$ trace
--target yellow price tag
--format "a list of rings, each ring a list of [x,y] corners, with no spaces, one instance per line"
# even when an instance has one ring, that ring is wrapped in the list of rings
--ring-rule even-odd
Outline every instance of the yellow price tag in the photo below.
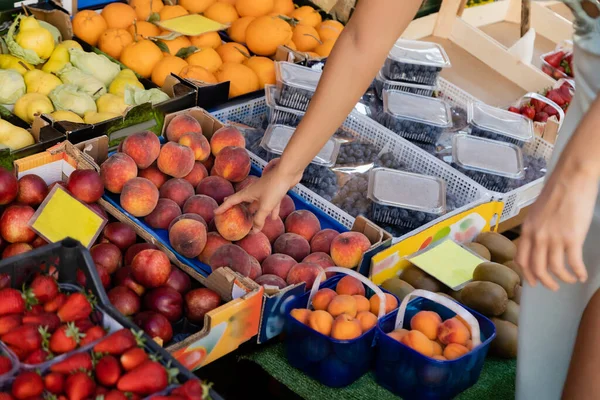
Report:
[[[57,242],[68,237],[78,240],[85,246],[89,248],[94,242],[108,221],[95,212],[86,205],[73,197],[64,189],[60,185],[56,185],[33,216],[29,223],[30,227],[47,241],[51,243]]]

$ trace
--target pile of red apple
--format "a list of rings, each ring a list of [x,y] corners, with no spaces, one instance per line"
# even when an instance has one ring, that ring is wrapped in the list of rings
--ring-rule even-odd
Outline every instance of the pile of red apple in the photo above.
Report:
[[[560,120],[558,110],[544,102],[537,99],[531,99],[529,103],[523,105],[519,108],[513,106],[509,107],[509,111],[523,115],[534,121],[543,123],[553,116]],[[555,103],[564,110],[566,110],[572,99],[572,87],[568,82],[564,82],[559,88],[547,90],[544,96]]]
[[[169,243],[178,253],[188,258],[196,258],[213,269],[228,267],[261,284],[280,288],[304,281],[309,288],[322,268],[335,265],[355,268],[363,254],[370,246],[369,240],[362,234],[353,232],[341,234],[331,230],[322,230],[318,219],[311,211],[297,210],[291,197],[285,196],[280,205],[279,218],[268,219],[262,232],[252,232],[253,222],[252,214],[246,204],[236,205],[221,215],[215,215],[215,211],[225,198],[254,183],[258,178],[250,175],[251,161],[245,147],[245,139],[242,133],[234,127],[226,126],[214,132],[209,141],[203,133],[201,124],[190,115],[181,114],[174,117],[166,127],[167,143],[161,146],[159,139],[151,131],[132,135],[124,140],[118,152],[101,165],[101,176],[107,190],[120,196],[120,203],[124,210],[136,217],[141,218],[152,228],[168,230]]]
[[[570,78],[574,77],[573,63],[573,53],[570,51],[559,50],[544,57],[544,61],[549,65],[543,64],[542,67],[542,71],[557,80],[563,78]]]

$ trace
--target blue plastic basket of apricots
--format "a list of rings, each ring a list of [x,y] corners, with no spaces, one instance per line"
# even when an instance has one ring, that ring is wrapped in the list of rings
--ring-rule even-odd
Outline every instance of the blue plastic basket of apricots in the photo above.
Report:
[[[415,290],[405,297],[397,311],[391,313],[379,320],[376,362],[376,377],[379,384],[406,400],[413,399],[451,399],[477,382],[480,375],[489,346],[495,335],[495,325],[484,316],[452,300],[432,292],[421,290]]]

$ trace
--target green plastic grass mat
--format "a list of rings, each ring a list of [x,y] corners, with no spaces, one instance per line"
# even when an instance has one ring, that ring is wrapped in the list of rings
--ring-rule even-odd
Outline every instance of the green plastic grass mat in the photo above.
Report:
[[[258,364],[269,374],[298,395],[308,400],[316,399],[341,400],[376,400],[399,399],[395,395],[377,384],[373,372],[368,373],[346,388],[329,388],[310,378],[288,364],[285,355],[283,343],[275,343],[262,346],[260,350],[241,356]],[[484,399],[505,400],[514,399],[515,393],[516,360],[502,360],[488,357],[479,380],[476,385],[459,395],[456,399],[463,400],[477,400]]]

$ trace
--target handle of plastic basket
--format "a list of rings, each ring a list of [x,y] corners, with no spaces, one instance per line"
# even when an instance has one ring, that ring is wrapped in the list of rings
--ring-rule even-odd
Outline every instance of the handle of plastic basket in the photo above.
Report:
[[[561,127],[565,117],[564,110],[553,101],[546,97],[538,93],[532,92],[524,95],[523,98],[527,98],[534,99],[541,101],[555,109],[558,112],[559,116],[559,129]]]
[[[429,291],[418,289],[416,289],[405,297],[399,307],[395,325],[395,329],[403,326],[406,309],[409,301],[416,297],[423,297],[440,304],[455,312],[459,316],[468,323],[471,328],[472,343],[474,348],[481,344],[480,335],[480,329],[478,321],[474,316],[458,303],[445,297]]]
[[[357,279],[367,286],[373,290],[380,300],[380,305],[378,315],[378,320],[385,315],[385,304],[386,298],[383,291],[376,285],[365,276],[355,271],[346,268],[338,267],[329,267],[322,271],[316,278],[313,284],[309,297],[307,306],[308,308],[312,307],[312,300],[314,296],[319,289],[320,284],[323,278],[327,272],[336,272],[344,274],[349,275]]]

